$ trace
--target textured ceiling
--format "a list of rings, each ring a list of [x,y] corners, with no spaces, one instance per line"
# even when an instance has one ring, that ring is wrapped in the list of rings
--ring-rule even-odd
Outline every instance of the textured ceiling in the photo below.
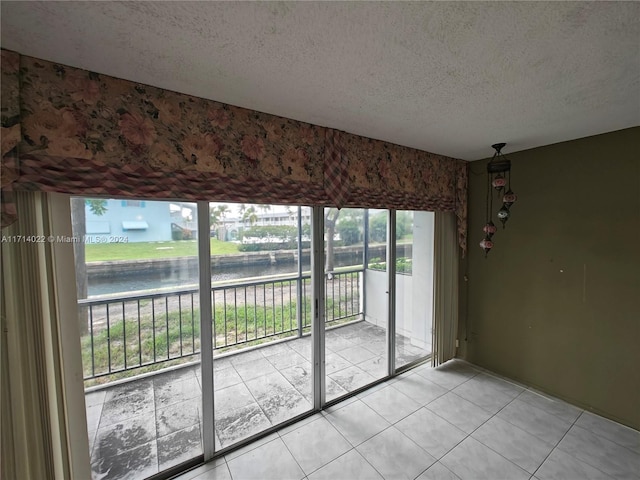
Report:
[[[1,46],[25,54],[110,75],[472,161],[492,155],[491,143],[506,141],[505,153],[640,125],[640,2],[182,2],[1,2]]]

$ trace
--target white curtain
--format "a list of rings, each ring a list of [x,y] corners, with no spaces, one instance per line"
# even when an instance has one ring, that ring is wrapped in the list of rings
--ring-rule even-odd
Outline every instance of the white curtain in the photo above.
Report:
[[[17,222],[2,230],[2,299],[1,384],[2,388],[1,403],[2,418],[1,477],[8,479],[48,479],[73,477],[69,459],[68,432],[65,416],[65,401],[58,322],[53,261],[54,242],[49,238],[52,232],[46,193],[14,192],[20,218]]]
[[[433,323],[433,345],[432,366],[437,366],[455,357],[458,319],[458,274],[459,262],[456,223],[455,214],[451,213],[436,212],[435,216],[434,251],[434,300]]]

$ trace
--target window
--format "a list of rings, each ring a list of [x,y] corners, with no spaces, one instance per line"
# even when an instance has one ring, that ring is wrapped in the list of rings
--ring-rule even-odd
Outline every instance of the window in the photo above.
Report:
[[[411,294],[399,276],[416,277],[416,255],[430,255],[412,249],[414,240],[424,243],[417,229],[425,213],[345,208],[341,209],[197,202],[179,210],[169,202],[144,200],[136,206],[146,206],[147,220],[121,220],[123,233],[88,237],[91,241],[75,245],[78,307],[91,459],[94,475],[107,478],[126,472],[143,478],[184,463],[190,465],[230,448],[359,390],[427,354],[428,325],[409,331],[412,315],[406,306]],[[114,215],[130,200],[109,200],[96,217]],[[324,250],[314,259],[312,242],[324,242]],[[78,232],[86,218],[79,216],[71,219]],[[390,270],[388,258],[396,258],[395,277]],[[180,226],[181,236],[171,229],[178,222],[192,227]],[[413,271],[401,270],[400,265],[413,265]],[[396,238],[387,237],[394,225]],[[419,278],[430,275],[427,268]]]
[[[144,208],[146,203],[145,201],[137,200],[122,200],[120,204],[124,207],[135,207]]]

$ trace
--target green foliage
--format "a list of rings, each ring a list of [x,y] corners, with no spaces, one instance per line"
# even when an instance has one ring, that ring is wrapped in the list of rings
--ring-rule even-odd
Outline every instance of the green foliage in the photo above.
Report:
[[[336,224],[336,230],[340,236],[341,242],[344,246],[353,245],[363,241],[364,225],[364,210],[360,209],[343,208],[339,213]]]
[[[242,238],[247,239],[260,239],[260,241],[248,243],[244,243],[238,246],[239,251],[244,252],[270,251],[277,250],[286,250],[297,249],[297,227],[289,226],[253,226],[243,231]]]
[[[413,212],[404,211],[400,211],[396,213],[396,239],[398,240],[412,234],[413,228]]]
[[[412,259],[407,257],[400,257],[396,259],[396,273],[408,274],[412,274]],[[372,270],[386,271],[386,262],[379,258],[374,258],[369,261],[368,268]]]
[[[85,244],[86,262],[128,260],[160,258],[193,257],[197,256],[198,248],[198,244],[196,240],[184,241],[145,242],[127,243]],[[238,245],[230,242],[223,242],[213,238],[210,241],[211,255],[218,255],[238,253]]]
[[[386,242],[387,230],[387,213],[383,211],[375,214],[370,217],[369,233],[370,241],[382,243]],[[396,212],[396,241],[412,233],[412,213],[405,211]]]
[[[412,258],[402,257],[401,258],[397,258],[396,263],[396,272],[398,273],[411,274],[412,272]]]
[[[225,218],[227,214],[230,210],[228,206],[224,204],[219,205],[211,205],[209,209],[210,222],[210,226],[213,227],[217,226],[221,223],[223,223]]]
[[[256,209],[253,205],[243,210],[241,208],[242,216],[242,220],[244,223],[248,223],[252,226],[258,219]]]
[[[89,206],[90,211],[94,214],[98,216],[104,215],[107,211],[107,201],[103,199],[86,199],[85,204]]]
[[[239,252],[275,251],[282,250],[294,250],[298,248],[297,243],[293,242],[275,243],[268,242],[266,243],[253,243],[241,244],[237,246]],[[310,242],[302,242],[302,248],[310,248]]]
[[[171,225],[171,232],[172,240],[176,241],[187,240],[193,240],[193,235],[192,231],[181,227],[173,222]]]
[[[371,242],[375,242],[382,243],[386,242],[387,228],[387,213],[383,211],[384,212],[379,212],[371,216],[369,220],[369,237]]]
[[[344,245],[351,245],[356,244],[362,241],[361,222],[359,225],[356,220],[352,219],[343,219],[337,224],[336,228]]]
[[[81,342],[84,376],[106,373],[110,370],[121,370],[125,368],[125,351],[126,355],[126,367],[132,370],[86,381],[85,386],[89,386],[164,368],[171,364],[183,363],[194,359],[190,354],[198,354],[200,347],[200,334],[199,309],[182,306],[182,310],[174,309],[165,314],[161,308],[154,321],[151,315],[141,315],[139,327],[136,318],[119,319],[111,322],[108,330],[104,328],[94,334],[92,343],[90,332],[82,336]],[[250,303],[235,306],[227,302],[226,307],[218,298],[213,313],[214,348],[219,349],[239,348],[268,341],[274,338],[283,338],[298,335],[297,304],[295,300],[279,305],[269,303],[271,292],[267,292],[266,302]],[[342,297],[335,302],[327,297],[325,310],[334,317],[327,323],[338,324],[347,321],[355,315],[351,310],[348,297]],[[311,300],[307,296],[303,302],[302,322],[305,328],[311,324]],[[275,284],[275,287],[289,288],[284,284]],[[350,317],[346,319],[332,320],[339,317]],[[168,362],[156,363],[168,359],[175,359]]]
[[[273,225],[275,226],[253,226],[244,230],[243,233],[243,238],[249,238],[247,237],[265,239],[271,238],[286,241],[295,241],[297,234],[297,227],[289,226]]]

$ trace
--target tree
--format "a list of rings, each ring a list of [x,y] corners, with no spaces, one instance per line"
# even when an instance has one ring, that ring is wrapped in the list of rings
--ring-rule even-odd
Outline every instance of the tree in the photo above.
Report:
[[[83,299],[87,297],[88,291],[88,275],[86,265],[86,256],[84,240],[86,236],[86,222],[85,205],[89,206],[91,212],[96,215],[101,216],[105,214],[107,210],[107,201],[103,199],[85,199],[81,197],[71,197],[71,204],[72,226],[73,236],[81,240],[73,243],[74,253],[76,265],[76,285],[77,295],[79,299]],[[86,334],[88,329],[87,322],[87,307],[78,307],[78,320],[81,335]]]
[[[363,235],[363,223],[364,213],[362,209],[354,209],[346,208],[341,211],[340,219],[337,223],[336,228],[344,245],[352,245],[362,241]]]
[[[400,211],[396,213],[396,239],[399,240],[407,235],[412,233],[413,223],[413,212],[404,211]]]
[[[326,236],[326,252],[325,273],[333,272],[335,264],[334,259],[334,240],[337,222],[340,216],[340,210],[336,208],[325,209],[325,216],[324,220]]]
[[[247,223],[252,226],[253,224],[257,222],[258,218],[255,207],[254,206],[250,206],[240,213],[242,213],[242,222],[246,225]]]
[[[226,231],[224,227],[224,221],[229,210],[228,205],[224,204],[218,205],[210,205],[209,214],[210,212],[210,228],[212,231],[216,231],[216,237],[221,240],[226,240]]]
[[[263,217],[271,210],[271,205],[265,204],[258,204],[257,206],[263,213],[262,212]],[[266,218],[263,218],[263,225],[264,223],[266,226],[267,222]]]
[[[387,228],[387,213],[384,211],[377,213],[370,217],[369,234],[370,239],[374,242],[378,242],[382,243],[386,242]]]

